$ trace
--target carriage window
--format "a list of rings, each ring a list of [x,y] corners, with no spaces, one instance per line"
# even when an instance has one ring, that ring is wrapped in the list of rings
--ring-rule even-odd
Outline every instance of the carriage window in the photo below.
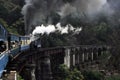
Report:
[[[15,35],[11,35],[11,46],[10,44],[11,49],[14,49],[19,47],[19,37]]]
[[[11,41],[11,49],[16,48],[19,46],[19,43],[16,39],[15,41]]]
[[[6,50],[6,46],[5,42],[1,41],[0,42],[0,52],[2,52]]]

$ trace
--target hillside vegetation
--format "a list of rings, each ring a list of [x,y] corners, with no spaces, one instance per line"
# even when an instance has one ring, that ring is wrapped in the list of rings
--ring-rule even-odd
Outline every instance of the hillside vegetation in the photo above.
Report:
[[[22,34],[23,36],[24,32],[24,25],[23,18],[21,14],[21,9],[23,5],[23,0],[0,0],[0,24],[4,25],[8,30],[9,32],[17,34]]]

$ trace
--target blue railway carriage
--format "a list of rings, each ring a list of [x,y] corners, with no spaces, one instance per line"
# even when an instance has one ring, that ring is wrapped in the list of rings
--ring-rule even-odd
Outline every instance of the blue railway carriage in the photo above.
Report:
[[[13,56],[17,55],[17,54],[20,50],[20,39],[18,35],[10,34],[9,35],[9,41],[8,39],[9,43],[9,49],[11,54],[9,54]]]
[[[8,62],[8,58],[9,56],[8,53],[9,55],[8,44],[7,37],[8,39],[8,33],[6,29],[1,25],[0,26],[0,77],[1,77],[5,67],[6,67],[6,66]]]
[[[1,24],[0,26],[0,77],[1,77],[4,70],[9,60],[9,56],[12,56],[14,59],[18,54],[19,56],[19,53],[26,50],[30,48],[30,42],[31,44],[30,37],[31,36],[22,36],[9,33]]]
[[[5,28],[1,25],[0,26],[0,54],[3,54],[1,53],[8,50],[8,40],[7,42],[8,33]]]
[[[21,44],[20,51],[22,51],[26,50],[30,48],[30,42],[31,44],[30,36],[20,36],[20,40]]]
[[[20,53],[21,52],[25,50],[29,49],[29,45],[31,41],[30,42],[30,37],[28,36],[22,36],[11,34],[10,35],[9,44],[10,42],[9,46],[10,50],[12,56],[14,57]]]

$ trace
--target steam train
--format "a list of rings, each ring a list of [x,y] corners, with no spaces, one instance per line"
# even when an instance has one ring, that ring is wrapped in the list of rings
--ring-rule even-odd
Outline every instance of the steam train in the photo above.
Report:
[[[29,36],[21,36],[9,33],[7,30],[8,29],[5,29],[1,24],[0,27],[0,77],[1,77],[4,70],[9,60],[9,56],[15,57],[19,52],[24,51],[30,48],[30,45],[31,41]]]

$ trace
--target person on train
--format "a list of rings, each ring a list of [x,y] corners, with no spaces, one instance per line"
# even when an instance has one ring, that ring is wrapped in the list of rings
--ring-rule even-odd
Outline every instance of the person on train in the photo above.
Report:
[[[6,46],[5,42],[1,41],[0,42],[0,52],[2,52],[6,50]]]

